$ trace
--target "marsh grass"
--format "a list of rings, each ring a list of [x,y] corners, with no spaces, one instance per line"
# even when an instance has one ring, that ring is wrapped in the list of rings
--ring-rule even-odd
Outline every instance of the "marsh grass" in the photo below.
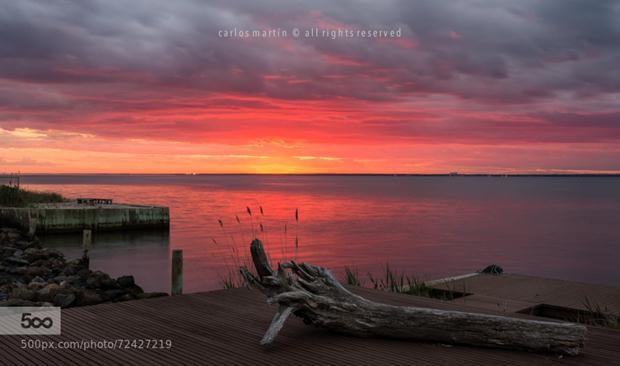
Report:
[[[289,247],[292,247],[293,260],[297,260],[300,243],[299,236],[300,216],[299,209],[295,209],[293,227],[294,240],[289,243],[289,233],[292,229],[287,220],[274,227],[281,227],[280,232],[269,232],[268,227],[274,228],[265,224],[266,215],[263,207],[258,205],[258,210],[253,210],[247,205],[245,210],[250,227],[244,225],[244,220],[238,215],[234,215],[233,228],[227,226],[228,221],[222,218],[216,219],[222,236],[219,241],[212,237],[212,242],[217,246],[228,244],[230,251],[229,261],[226,265],[226,273],[220,278],[223,288],[227,289],[243,287],[248,285],[238,270],[240,266],[245,266],[249,269],[253,268],[250,256],[245,244],[239,247],[236,237],[241,235],[241,243],[248,243],[255,238],[261,239],[273,269],[277,267],[277,263],[270,259],[269,255],[276,244],[280,247],[280,256],[285,260],[289,259]],[[462,292],[450,287],[450,283],[445,284],[446,290],[429,286],[423,281],[392,269],[387,263],[382,271],[381,275],[376,276],[368,271],[367,278],[363,278],[357,269],[349,266],[344,266],[344,282],[350,286],[368,287],[380,290],[446,300],[452,300],[466,294],[463,288]],[[275,235],[278,239],[279,243],[272,240]],[[245,234],[249,229],[250,235]],[[237,249],[241,248],[242,253]]]
[[[297,250],[299,246],[299,241],[297,236],[299,221],[299,210],[295,209],[295,231],[296,235],[294,243],[288,243],[289,238],[288,234],[289,228],[288,221],[284,221],[281,232],[269,232],[268,227],[265,222],[266,217],[265,210],[260,204],[257,210],[253,210],[250,206],[246,206],[245,211],[247,218],[246,223],[238,214],[234,216],[234,221],[229,221],[224,218],[218,218],[217,223],[222,234],[218,238],[212,237],[211,242],[217,247],[221,247],[227,244],[230,248],[230,252],[228,260],[226,264],[226,274],[220,277],[220,281],[224,289],[244,287],[248,285],[239,271],[239,267],[245,266],[251,270],[253,267],[249,252],[246,247],[252,240],[256,238],[261,239],[269,259],[270,248],[279,245],[282,258],[287,259],[288,249],[289,246],[294,246],[295,250],[295,260],[297,257]],[[270,259],[272,267],[276,269],[277,263]],[[238,236],[243,245],[238,246]],[[272,240],[274,234],[279,242]],[[241,254],[238,248],[241,248]],[[230,222],[233,223],[231,228]]]
[[[584,324],[611,328],[616,329],[620,329],[620,314],[615,314],[606,307],[592,301],[587,297],[584,298],[583,305],[587,309],[587,314],[578,314],[578,318],[576,321]]]
[[[240,277],[239,271],[234,271],[228,268],[226,276],[220,278],[220,280],[224,289],[228,289],[239,288],[247,286],[245,279],[241,275]]]
[[[262,240],[272,268],[276,268],[278,264],[269,258],[269,254],[273,252],[275,244],[279,246],[281,258],[289,261],[289,254],[294,254],[292,259],[297,260],[300,244],[299,236],[300,220],[299,208],[295,209],[292,224],[287,219],[278,225],[270,226],[265,224],[267,218],[263,207],[259,205],[257,210],[253,211],[250,206],[246,206],[247,225],[239,215],[234,215],[234,221],[218,218],[217,222],[221,232],[221,239],[212,238],[213,244],[219,247],[227,243],[230,248],[230,255],[225,274],[219,278],[224,289],[244,287],[248,285],[239,271],[239,266],[245,266],[251,270],[253,267],[249,252],[246,247],[255,237]],[[458,291],[446,283],[443,289],[430,286],[423,281],[392,269],[387,263],[382,271],[381,275],[376,276],[368,271],[367,278],[363,278],[357,269],[349,266],[344,266],[344,282],[351,286],[368,287],[380,290],[446,300],[451,300],[466,295],[465,289]],[[292,228],[294,237],[289,244],[289,234]],[[242,246],[238,246],[237,237],[241,237]],[[268,228],[282,228],[271,233]],[[279,243],[272,240],[274,236],[278,238]],[[229,222],[233,222],[233,227],[226,226]],[[288,251],[291,246],[293,251]],[[240,247],[242,253],[238,252]]]
[[[66,201],[68,200],[59,194],[50,192],[39,192],[31,191],[15,187],[4,185],[0,185],[0,206],[17,207],[27,207],[41,203],[57,203]]]
[[[362,281],[360,279],[359,273],[357,269],[353,269],[350,267],[346,266],[344,267],[345,275],[345,280],[346,284],[353,286],[363,287]]]

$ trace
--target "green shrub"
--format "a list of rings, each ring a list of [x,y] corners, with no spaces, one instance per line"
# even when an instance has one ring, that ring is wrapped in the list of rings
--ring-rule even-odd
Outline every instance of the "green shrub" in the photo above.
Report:
[[[30,191],[5,185],[0,185],[0,206],[17,207],[26,207],[40,203],[46,203],[63,202],[67,200],[64,197],[57,193],[45,192],[40,192]]]

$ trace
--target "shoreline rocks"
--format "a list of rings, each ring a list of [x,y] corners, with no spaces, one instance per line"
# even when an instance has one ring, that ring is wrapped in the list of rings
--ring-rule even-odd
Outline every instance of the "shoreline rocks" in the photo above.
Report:
[[[52,305],[64,308],[155,297],[168,295],[164,293],[146,293],[135,282],[133,276],[122,276],[116,279],[101,271],[93,271],[88,268],[89,260],[85,257],[68,262],[60,251],[50,248],[44,248],[36,237],[30,237],[21,233],[16,228],[0,228],[0,306],[48,306]]]

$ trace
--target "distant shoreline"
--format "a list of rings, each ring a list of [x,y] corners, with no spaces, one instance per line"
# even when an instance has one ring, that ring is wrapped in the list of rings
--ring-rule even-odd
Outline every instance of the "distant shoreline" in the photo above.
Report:
[[[19,175],[23,177],[48,176],[393,176],[416,177],[620,177],[620,173],[598,173],[576,174],[552,174],[548,173],[544,174],[523,173],[513,174],[489,173],[462,173],[457,174],[443,173],[197,173],[193,174],[185,173],[23,173]]]

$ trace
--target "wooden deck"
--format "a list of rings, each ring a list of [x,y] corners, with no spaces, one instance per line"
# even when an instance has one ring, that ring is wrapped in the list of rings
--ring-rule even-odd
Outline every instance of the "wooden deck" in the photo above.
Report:
[[[62,336],[0,336],[0,364],[7,365],[109,365],[113,364],[134,365],[336,365],[469,365],[491,364],[512,365],[620,365],[620,331],[600,328],[590,328],[585,350],[581,356],[559,358],[553,355],[502,350],[383,339],[359,339],[330,333],[304,325],[300,320],[294,317],[288,320],[274,345],[268,350],[258,344],[275,311],[258,291],[247,289],[234,289],[170,297],[100,305],[62,310]],[[25,350],[20,348],[21,342],[28,339],[54,340],[168,339],[172,341],[172,349]],[[374,300],[397,305],[409,305],[489,313],[507,313],[489,310],[493,307],[477,307],[461,301],[449,302],[364,289],[354,289],[356,293]],[[530,317],[519,313],[510,316]]]
[[[435,281],[434,287],[472,293],[472,295],[457,299],[455,302],[483,308],[511,312],[516,312],[537,305],[544,304],[573,309],[588,310],[587,301],[592,305],[598,305],[610,312],[620,315],[620,288],[607,286],[581,283],[569,281],[514,274],[492,275],[480,274],[473,276],[451,281]]]

